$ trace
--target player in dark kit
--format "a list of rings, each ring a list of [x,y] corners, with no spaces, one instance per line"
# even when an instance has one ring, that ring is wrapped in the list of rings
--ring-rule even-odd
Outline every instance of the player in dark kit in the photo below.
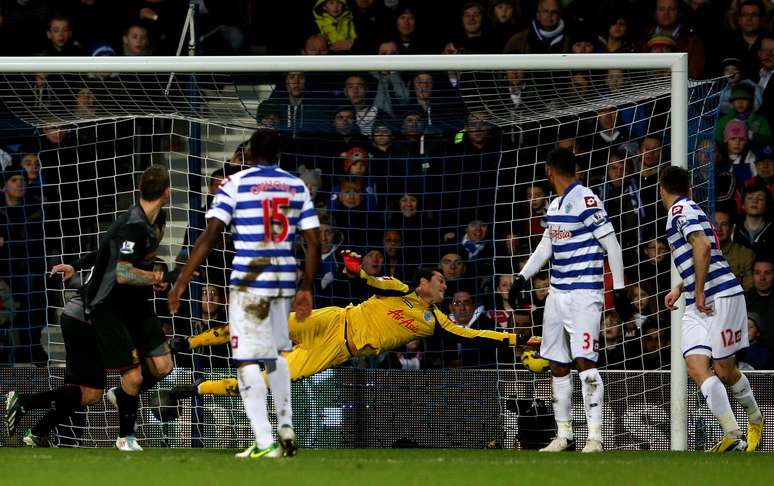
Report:
[[[100,243],[92,276],[84,296],[85,311],[96,332],[97,342],[104,368],[121,371],[121,386],[110,390],[107,397],[118,407],[120,422],[116,448],[123,451],[142,451],[134,435],[140,392],[149,388],[171,372],[173,365],[164,334],[151,302],[152,286],[168,280],[163,272],[153,272],[153,264],[159,243],[163,237],[165,217],[162,207],[170,196],[169,174],[166,168],[154,165],[143,172],[140,184],[140,202],[118,218],[110,227]],[[146,366],[141,366],[143,359]]]
[[[33,409],[49,408],[48,412],[31,429],[27,430],[22,440],[25,445],[33,447],[49,447],[53,445],[48,436],[53,427],[64,422],[75,412],[99,400],[103,393],[105,372],[99,355],[96,351],[97,345],[95,332],[86,320],[81,296],[77,295],[66,303],[60,321],[66,352],[65,385],[41,393],[21,394],[11,390],[6,396],[5,423],[9,437],[13,436],[22,416]],[[92,253],[70,265],[62,264],[53,267],[51,274],[64,273],[64,280],[68,280],[75,272],[91,265],[97,253]]]

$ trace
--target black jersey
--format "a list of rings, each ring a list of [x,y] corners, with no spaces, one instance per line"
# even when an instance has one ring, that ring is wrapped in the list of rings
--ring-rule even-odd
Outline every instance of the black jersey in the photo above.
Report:
[[[87,315],[96,306],[105,301],[130,307],[152,297],[152,286],[134,286],[116,283],[116,266],[119,261],[131,263],[135,268],[152,271],[157,249],[163,235],[166,215],[162,210],[153,225],[150,223],[142,207],[137,204],[119,217],[109,228],[100,242],[91,276],[84,297]]]

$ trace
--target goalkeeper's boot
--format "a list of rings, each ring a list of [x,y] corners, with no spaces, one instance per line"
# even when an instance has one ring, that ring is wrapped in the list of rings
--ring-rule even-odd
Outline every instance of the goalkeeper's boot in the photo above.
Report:
[[[144,450],[139,444],[135,436],[134,435],[130,435],[126,437],[118,437],[116,441],[115,446],[119,451],[132,452],[139,452]]]
[[[9,438],[13,437],[21,417],[25,415],[27,411],[22,405],[21,402],[20,395],[14,391],[9,391],[6,396],[4,420]]]
[[[739,437],[734,436],[724,435],[714,446],[705,452],[719,453],[732,452],[732,451],[743,450],[746,446],[745,442]]]
[[[746,452],[753,452],[757,450],[762,438],[762,436],[764,425],[764,420],[761,416],[760,422],[755,423],[751,422],[748,424],[747,435],[747,445]]]
[[[604,451],[603,446],[601,441],[596,440],[592,439],[588,439],[582,451],[584,453],[595,453]]]
[[[288,457],[294,457],[297,453],[296,436],[293,427],[290,425],[283,425],[278,432],[279,443],[283,451],[283,456]]]
[[[47,436],[38,436],[32,433],[31,429],[27,430],[27,431],[22,439],[22,441],[25,445],[30,447],[51,448],[55,448],[57,445],[53,444]]]
[[[283,449],[278,443],[274,442],[269,446],[262,449],[258,447],[256,443],[254,443],[244,451],[239,453],[235,454],[235,458],[247,458],[251,459],[268,458],[279,458],[283,456]]]
[[[547,446],[539,450],[539,452],[558,452],[570,450],[575,450],[575,443],[573,440],[562,437],[555,437]]]

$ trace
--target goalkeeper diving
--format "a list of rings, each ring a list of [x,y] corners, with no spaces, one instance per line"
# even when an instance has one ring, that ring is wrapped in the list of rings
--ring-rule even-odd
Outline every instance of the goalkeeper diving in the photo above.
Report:
[[[289,336],[294,345],[292,350],[284,355],[290,368],[291,380],[298,380],[346,362],[352,358],[375,356],[397,348],[416,339],[438,336],[458,342],[484,347],[540,346],[540,338],[519,334],[465,328],[456,324],[436,306],[443,301],[446,284],[442,271],[436,268],[421,268],[417,270],[412,287],[394,278],[369,276],[361,267],[362,257],[356,253],[344,249],[342,253],[346,274],[353,282],[366,285],[372,296],[357,306],[329,307],[312,310],[311,315],[301,322],[290,312],[289,325]],[[236,378],[214,381],[204,381],[196,385],[184,385],[175,389],[178,399],[199,394],[237,396],[239,392]],[[174,352],[185,352],[198,347],[225,343],[229,341],[228,326],[222,326],[188,338],[178,337],[171,344]]]

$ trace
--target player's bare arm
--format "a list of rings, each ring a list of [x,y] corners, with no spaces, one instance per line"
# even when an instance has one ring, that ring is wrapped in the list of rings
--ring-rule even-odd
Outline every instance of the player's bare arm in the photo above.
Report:
[[[182,294],[198,268],[206,258],[217,243],[225,229],[225,224],[217,218],[211,218],[208,222],[206,229],[198,238],[188,260],[180,272],[171,290],[168,295],[168,308],[173,315],[178,311]]]
[[[120,284],[135,286],[149,286],[163,282],[163,273],[143,270],[136,268],[132,263],[125,261],[119,261],[116,265],[116,282]]]
[[[688,235],[688,241],[692,248],[692,256],[694,265],[695,279],[695,303],[698,310],[703,313],[708,314],[712,312],[712,307],[705,304],[705,298],[704,291],[711,255],[711,246],[705,235],[697,231]]]
[[[676,303],[679,299],[683,291],[683,286],[682,282],[681,282],[667,293],[665,297],[665,304],[668,310],[676,310]]]
[[[320,233],[319,227],[301,231],[301,234],[305,241],[306,245],[306,252],[304,264],[304,277],[296,294],[293,306],[296,316],[296,320],[301,322],[307,318],[311,312],[312,306],[312,291],[314,278],[318,271],[320,260]]]

